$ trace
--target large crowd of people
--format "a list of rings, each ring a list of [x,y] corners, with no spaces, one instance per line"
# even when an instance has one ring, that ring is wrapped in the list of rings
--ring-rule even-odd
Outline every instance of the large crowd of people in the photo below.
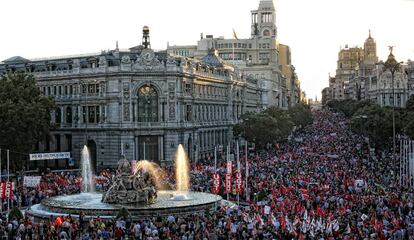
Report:
[[[182,240],[199,239],[379,239],[414,239],[414,220],[413,191],[401,187],[397,179],[391,155],[386,151],[370,152],[365,138],[355,134],[349,129],[346,119],[339,114],[326,111],[316,111],[314,115],[314,124],[294,133],[287,143],[271,146],[268,150],[249,156],[248,194],[240,194],[240,205],[219,207],[214,211],[185,216],[174,216],[150,218],[134,221],[127,217],[118,219],[105,220],[97,217],[85,223],[80,219],[69,216],[61,217],[38,223],[27,217],[20,220],[2,218],[0,226],[0,239],[178,239]],[[70,194],[81,191],[80,177],[75,173],[51,173],[42,178],[41,184],[34,189],[18,187],[15,194],[15,205],[29,206],[53,195]],[[217,167],[210,164],[196,164],[191,171],[192,190],[210,192],[212,188],[212,174],[217,171],[223,178],[227,168],[225,160],[220,160]],[[105,171],[98,176],[96,182],[98,189],[106,189],[110,183],[111,173]],[[173,185],[173,171],[167,168],[164,181],[166,185]],[[228,196],[233,202],[237,196],[233,193]],[[221,196],[228,198],[223,192],[224,182],[222,182]]]

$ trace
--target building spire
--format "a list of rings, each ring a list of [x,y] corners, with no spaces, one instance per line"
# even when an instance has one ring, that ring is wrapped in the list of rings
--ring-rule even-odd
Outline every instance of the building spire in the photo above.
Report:
[[[369,28],[369,38],[371,38],[371,30]]]
[[[116,42],[116,49],[114,50],[119,50],[118,43],[118,39]]]

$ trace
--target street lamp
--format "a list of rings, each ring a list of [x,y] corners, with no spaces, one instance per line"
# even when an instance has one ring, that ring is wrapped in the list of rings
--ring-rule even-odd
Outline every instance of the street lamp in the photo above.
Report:
[[[395,131],[395,95],[394,76],[395,72],[400,70],[400,65],[401,63],[396,61],[395,57],[392,52],[393,50],[393,46],[389,46],[390,53],[387,60],[384,64],[384,71],[388,70],[391,72],[392,86],[393,105],[392,106],[392,115],[393,135],[393,169],[394,175],[396,178],[396,152]]]

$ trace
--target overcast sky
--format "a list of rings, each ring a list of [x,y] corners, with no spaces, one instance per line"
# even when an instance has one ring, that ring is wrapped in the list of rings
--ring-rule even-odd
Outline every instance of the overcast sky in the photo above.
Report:
[[[0,22],[2,30],[0,36],[0,61],[18,55],[27,58],[34,58],[96,52],[105,49],[113,49],[118,39],[120,48],[127,48],[140,44],[142,26],[149,25],[151,32],[151,41],[153,49],[165,49],[168,41],[171,45],[195,44],[201,33],[232,38],[232,29],[235,29],[239,38],[250,38],[250,10],[258,8],[259,0],[155,0],[148,1],[136,0],[121,0],[117,1],[99,0],[1,0]],[[338,51],[345,44],[362,46],[370,28],[377,43],[379,59],[386,59],[389,45],[396,46],[394,52],[398,61],[414,60],[414,30],[413,26],[414,0],[274,0],[277,13],[278,41],[290,46],[292,51],[292,60],[307,96],[312,98],[320,94],[322,88],[328,85],[328,74],[334,75]]]

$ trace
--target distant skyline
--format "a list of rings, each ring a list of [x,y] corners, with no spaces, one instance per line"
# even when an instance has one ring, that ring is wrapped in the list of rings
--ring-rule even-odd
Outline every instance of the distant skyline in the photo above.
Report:
[[[250,38],[250,11],[258,8],[259,0],[242,1],[238,0],[178,0],[174,1],[156,0],[149,1],[123,0],[115,2],[104,0],[76,0],[64,1],[40,0],[36,1],[20,0],[2,0],[0,18],[2,25],[2,33],[0,37],[0,61],[15,56],[34,58],[87,53],[110,49],[114,49],[117,39],[121,48],[126,49],[141,43],[142,26],[146,25],[150,27],[152,48],[161,50],[166,49],[168,41],[170,45],[195,45],[201,33],[231,38],[233,27],[239,38]],[[274,0],[276,11],[276,22],[278,29],[278,42],[291,46],[292,62],[301,81],[301,86],[309,98],[320,97],[322,89],[328,85],[328,74],[335,75],[337,56],[341,46],[362,46],[371,28],[372,36],[376,41],[379,59],[384,61],[388,54],[388,46],[393,44],[395,57],[400,61],[414,60],[414,33],[412,26],[412,14],[414,10],[414,0],[407,0]]]

